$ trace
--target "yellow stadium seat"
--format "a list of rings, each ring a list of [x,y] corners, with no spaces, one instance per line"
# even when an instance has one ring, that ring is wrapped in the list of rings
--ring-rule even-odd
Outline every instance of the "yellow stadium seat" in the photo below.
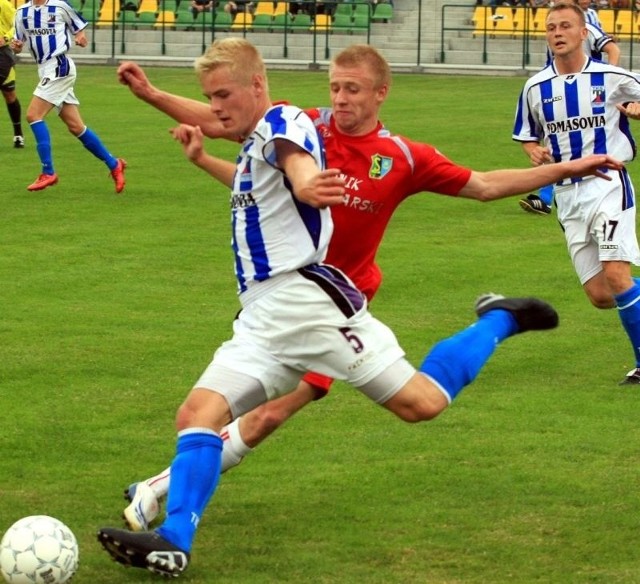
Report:
[[[487,25],[487,18],[491,15],[491,11],[489,7],[485,6],[476,6],[472,17],[471,22],[474,27],[472,35],[475,39],[476,36],[481,37],[489,32]]]
[[[598,17],[602,26],[604,32],[609,35],[615,35],[615,13],[613,9],[598,9]]]
[[[489,17],[487,26],[490,32],[490,36],[513,36],[514,27],[513,12],[513,8],[501,6],[496,8],[494,14]]]
[[[310,29],[316,31],[323,31],[331,29],[332,21],[330,15],[322,14],[316,14],[313,22]]]
[[[165,28],[167,27],[171,28],[175,27],[176,21],[175,11],[170,10],[159,11],[154,24],[154,28]]]
[[[530,17],[530,34],[534,37],[544,37],[546,33],[546,20],[548,13],[548,8],[536,8],[535,14],[531,10]]]
[[[138,13],[145,12],[154,12],[154,13],[158,12],[158,4],[157,0],[141,0],[137,10]]]
[[[615,22],[615,36],[620,39],[628,39],[633,36],[634,38],[638,37],[637,19],[635,13],[630,9],[620,9],[618,12]]]
[[[274,9],[273,2],[270,0],[264,1],[266,0],[261,0],[256,3],[255,11],[253,12],[254,16],[265,14],[271,16],[273,15]]]
[[[289,10],[288,2],[282,1],[277,1],[274,10],[273,8],[272,16],[276,16],[284,14],[288,14]]]
[[[232,30],[236,30],[240,29],[244,30],[252,28],[253,18],[252,14],[245,12],[238,12],[235,16],[231,28]]]

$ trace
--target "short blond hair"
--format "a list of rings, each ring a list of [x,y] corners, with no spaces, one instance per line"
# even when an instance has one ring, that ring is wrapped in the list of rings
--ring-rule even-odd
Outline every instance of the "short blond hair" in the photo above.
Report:
[[[570,10],[576,13],[579,17],[582,26],[585,26],[586,22],[585,12],[583,10],[577,3],[575,0],[573,1],[562,1],[557,3],[550,7],[547,16],[551,14],[560,10]]]
[[[196,72],[199,76],[216,70],[221,67],[228,67],[233,76],[246,85],[250,83],[255,74],[263,76],[266,84],[267,80],[266,68],[261,55],[257,48],[244,38],[234,37],[229,37],[213,42],[205,53],[195,61],[194,65]]]
[[[391,71],[388,63],[378,50],[371,45],[363,44],[354,44],[340,51],[332,60],[329,69],[330,74],[335,66],[345,67],[347,68],[367,65],[374,75],[374,86],[378,88],[391,85]]]

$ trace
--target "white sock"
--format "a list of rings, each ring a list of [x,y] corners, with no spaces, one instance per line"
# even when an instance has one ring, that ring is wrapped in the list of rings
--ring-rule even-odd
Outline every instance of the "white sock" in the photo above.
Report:
[[[161,499],[167,495],[169,489],[170,479],[170,467],[163,471],[159,474],[152,477],[146,480],[145,482],[153,491],[157,499]]]
[[[224,473],[229,469],[237,465],[242,461],[244,457],[253,450],[245,444],[240,434],[239,425],[240,418],[238,418],[222,429],[220,434],[224,442],[223,448],[221,472]]]
[[[245,444],[240,434],[239,425],[240,417],[230,424],[226,426],[222,429],[220,434],[224,442],[221,471],[224,472],[240,463],[246,455],[253,450]],[[167,495],[170,483],[170,467],[156,475],[144,481],[153,491],[157,499],[161,499]]]

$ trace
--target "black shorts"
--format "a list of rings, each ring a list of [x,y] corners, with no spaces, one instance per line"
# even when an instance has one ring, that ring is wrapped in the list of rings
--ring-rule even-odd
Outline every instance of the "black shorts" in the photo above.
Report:
[[[6,81],[10,74],[15,64],[15,57],[13,52],[7,47],[2,47],[0,50],[0,87],[3,90],[7,90],[15,88],[15,81],[11,81],[14,87],[9,88],[5,85]]]

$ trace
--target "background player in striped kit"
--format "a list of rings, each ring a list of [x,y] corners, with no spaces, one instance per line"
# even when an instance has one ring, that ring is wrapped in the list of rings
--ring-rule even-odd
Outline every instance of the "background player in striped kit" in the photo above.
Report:
[[[605,55],[608,63],[614,65],[619,65],[621,53],[619,47],[613,38],[604,32],[597,16],[597,12],[590,8],[585,9],[585,5],[589,6],[589,0],[574,0],[585,12],[585,20],[588,33],[584,46],[585,53],[595,59],[602,60]],[[553,185],[547,185],[539,190],[537,194],[533,193],[519,201],[521,208],[534,214],[547,215],[551,213],[551,206],[553,201],[554,191]],[[549,47],[547,47],[547,67],[551,62],[553,56]]]
[[[16,84],[15,57],[10,47],[10,42],[14,34],[14,22],[15,8],[9,0],[0,0],[0,89],[5,101],[13,129],[13,143],[15,148],[24,148],[24,138],[22,134],[21,115],[21,105],[17,96],[15,88]]]
[[[584,53],[583,43],[588,33],[582,10],[574,3],[560,3],[551,8],[547,20],[546,40],[554,55],[553,63],[527,81],[518,103],[513,138],[520,142],[535,165],[572,159],[595,153],[608,153],[628,163],[635,155],[635,145],[629,128],[628,115],[636,116],[640,99],[640,78],[624,69],[593,60]],[[596,181],[587,178],[561,181],[555,188],[558,219],[562,226],[573,265],[585,292],[593,305],[602,309],[616,307],[634,351],[635,365],[621,383],[640,383],[640,285],[632,278],[631,264],[640,265],[640,253],[636,236],[636,204],[634,190],[627,171],[611,172],[612,182]]]
[[[236,167],[224,176],[232,188],[233,245],[242,310],[234,324],[234,338],[223,345],[178,412],[178,454],[174,460],[165,522],[154,532],[135,533],[113,528],[100,529],[99,540],[116,561],[167,575],[179,575],[186,568],[197,524],[219,477],[222,442],[218,433],[227,422],[267,400],[292,390],[306,369],[346,380],[405,421],[415,422],[436,417],[476,375],[500,342],[512,334],[533,328],[546,329],[557,325],[557,316],[550,306],[535,299],[507,299],[494,295],[483,296],[476,305],[478,322],[435,346],[417,372],[406,362],[391,332],[368,314],[364,298],[337,269],[308,262],[322,261],[327,242],[324,222],[331,218],[322,208],[344,203],[345,181],[338,169],[322,170],[322,144],[312,120],[295,107],[270,105],[263,61],[255,49],[244,39],[228,38],[215,43],[196,64],[204,94],[209,98],[211,111],[229,139],[244,139]],[[517,189],[542,184],[552,176],[598,173],[598,167],[620,168],[610,157],[597,157],[531,169],[497,171],[481,176],[461,167],[454,168],[432,149],[428,150],[436,165],[449,165],[448,192],[469,194],[477,188],[483,199],[506,197]],[[173,131],[191,161],[219,179],[220,161],[204,153],[202,132],[199,126],[181,125]],[[343,97],[334,115],[354,119]],[[376,105],[363,100],[358,105],[376,110]],[[339,92],[356,92],[355,87],[341,87]],[[378,93],[379,102],[387,90]]]
[[[391,72],[388,64],[376,49],[368,45],[353,45],[338,53],[333,59],[329,70],[330,92],[333,111],[326,108],[307,109],[324,140],[328,165],[340,169],[347,179],[344,204],[331,208],[335,226],[326,261],[342,269],[371,301],[381,282],[381,272],[375,258],[387,224],[400,203],[409,196],[423,192],[452,195],[461,172],[466,176],[468,171],[445,158],[431,146],[417,143],[392,133],[379,122],[378,115],[391,87]],[[302,408],[328,391],[332,379],[312,373],[304,377],[296,391],[270,402],[235,420],[222,431],[224,441],[222,472],[237,464],[255,447]],[[219,121],[213,116],[207,104],[164,92],[151,85],[141,68],[133,63],[123,63],[119,69],[120,79],[140,98],[178,121],[199,126],[206,136],[215,137],[220,135]],[[125,490],[125,495],[131,502],[124,511],[125,520],[133,530],[145,530],[159,512],[158,500],[167,494],[171,473],[167,470]],[[474,173],[458,196],[483,200],[484,182],[496,184],[502,181],[499,173]],[[217,159],[209,160],[206,170],[229,186],[235,168],[233,164]]]
[[[84,47],[88,44],[84,30],[88,24],[65,0],[33,0],[18,8],[15,17],[15,36],[10,45],[16,53],[22,52],[25,42],[37,64],[40,81],[33,94],[26,116],[35,138],[38,152],[42,165],[42,172],[34,182],[26,188],[30,191],[42,190],[59,182],[53,164],[50,134],[44,119],[54,107],[72,135],[78,138],[85,148],[106,164],[114,181],[116,193],[120,193],[125,187],[124,171],[126,164],[124,160],[115,158],[106,148],[98,136],[84,124],[79,111],[79,102],[74,93],[76,70],[73,60],[65,54],[70,50],[72,36],[76,45]]]

